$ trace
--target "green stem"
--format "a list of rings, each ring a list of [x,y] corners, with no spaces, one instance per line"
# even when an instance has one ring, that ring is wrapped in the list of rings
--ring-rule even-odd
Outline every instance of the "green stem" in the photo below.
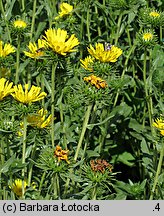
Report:
[[[35,23],[36,9],[36,0],[34,0],[33,3],[33,10],[32,17],[31,30],[30,39],[34,38],[33,37],[33,35]]]
[[[129,52],[126,58],[123,70],[121,77],[121,80],[123,80],[126,70],[127,72],[127,67],[129,59],[132,53],[132,51],[133,53],[136,47],[135,43],[134,43],[130,50],[129,51]],[[115,107],[117,103],[118,98],[120,90],[121,89],[118,89],[116,95],[114,102],[114,105],[113,106]]]
[[[127,26],[126,31],[128,39],[129,44],[130,48],[132,46],[130,34],[129,30],[129,26]]]
[[[100,155],[105,139],[107,134],[108,124],[108,120],[105,124],[103,131],[103,133],[102,131],[99,137],[99,153]],[[102,112],[100,119],[100,121],[103,121],[103,118],[107,116],[108,116],[109,110],[105,109],[103,109]]]
[[[27,116],[24,116],[23,123],[23,140],[22,155],[22,163],[24,166],[25,162],[26,147],[27,128]],[[22,199],[24,199],[24,195],[25,191],[24,187],[25,175],[25,166],[22,170]]]
[[[84,137],[87,127],[89,120],[90,115],[92,107],[92,104],[91,104],[89,105],[88,106],[88,107],[86,111],[84,119],[81,133],[78,143],[76,151],[74,158],[75,162],[77,160],[78,156],[82,143]]]
[[[43,93],[45,89],[44,78],[44,74],[42,73],[40,74],[41,78],[41,89]],[[42,107],[44,107],[45,103],[45,99],[43,97],[42,102]]]
[[[147,82],[146,73],[147,69],[146,71],[147,59],[147,51],[145,47],[144,53],[144,57],[143,70],[143,77],[144,85],[146,100],[148,109],[149,121],[151,129],[152,135],[153,133],[152,120],[152,116],[150,104],[150,99],[149,95]]]
[[[55,173],[54,180],[54,197],[55,199],[60,198],[60,189],[59,178],[58,173]]]
[[[81,158],[81,160],[83,160],[85,156],[87,148],[89,141],[90,138],[89,138],[91,134],[89,134],[93,132],[90,130],[89,129],[86,133],[86,137],[84,147],[83,154]],[[93,105],[93,109],[90,119],[90,124],[93,124],[95,121],[95,117],[96,117],[95,113],[97,109],[97,104],[95,103],[94,107]]]
[[[0,0],[0,9],[2,13],[3,19],[4,19],[7,31],[8,41],[9,39],[10,43],[12,42],[10,33],[7,19],[6,18],[6,17],[4,9],[2,0]]]
[[[160,156],[158,164],[156,173],[153,186],[150,197],[150,200],[153,200],[154,194],[158,181],[159,174],[160,174],[163,161],[164,151],[164,144],[162,141],[162,147],[160,152]]]
[[[90,27],[90,9],[88,5],[87,14],[87,18],[86,22],[87,20],[86,26],[87,30],[88,42],[91,42]]]
[[[54,148],[54,137],[55,139],[54,134],[54,114],[55,108],[54,104],[55,98],[55,74],[57,66],[57,62],[56,64],[52,64],[52,68],[51,79],[51,113],[52,117],[51,126],[51,136],[52,148]]]
[[[120,29],[120,25],[121,27],[123,13],[121,11],[118,19],[117,28],[117,29],[115,41],[115,46],[117,46],[118,41],[120,34],[119,35]]]
[[[31,183],[33,168],[33,162],[31,162],[29,165],[28,179],[28,187],[30,187]],[[36,143],[34,143],[33,148],[31,155],[31,159],[33,160],[35,157],[36,147]]]
[[[0,160],[1,158],[0,163],[0,165],[3,166],[5,161],[5,157],[4,144],[4,137],[2,137],[1,140],[0,154]],[[2,191],[2,184],[1,186],[2,181],[0,181],[0,191]],[[0,196],[0,200],[2,200],[2,196]],[[0,173],[0,180],[1,178],[1,171]]]
[[[22,0],[21,5],[22,3],[22,13],[24,13],[25,9],[25,0]]]
[[[99,22],[98,24],[97,30],[98,32],[98,36],[101,36],[101,29],[99,25]],[[95,14],[96,12],[98,18],[99,15],[98,10],[96,5],[95,7]]]
[[[93,191],[92,194],[92,200],[96,200],[97,192],[97,185],[94,185]]]
[[[67,143],[65,131],[64,120],[63,107],[62,103],[63,93],[62,91],[59,104],[60,115],[60,119],[63,132],[63,145],[66,150],[67,148]]]
[[[18,34],[17,41],[18,42],[17,46],[16,61],[16,73],[15,80],[15,84],[17,84],[19,80],[19,72],[20,58],[20,44],[21,40],[20,42],[20,37]]]
[[[42,176],[41,179],[39,187],[39,194],[40,196],[41,192],[44,180],[46,175],[46,171],[44,171]]]
[[[163,30],[161,25],[160,27],[160,42],[162,42],[163,38]]]

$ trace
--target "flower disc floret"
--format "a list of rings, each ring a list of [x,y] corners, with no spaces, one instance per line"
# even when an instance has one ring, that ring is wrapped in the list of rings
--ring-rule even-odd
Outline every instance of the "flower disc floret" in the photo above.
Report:
[[[160,17],[160,13],[156,12],[157,11],[153,11],[149,13],[150,16],[156,18],[156,17]]]
[[[76,38],[74,34],[73,34],[69,37],[68,38],[67,31],[63,30],[59,28],[57,30],[52,28],[49,28],[45,33],[46,37],[45,35],[44,38],[47,43],[47,44],[54,52],[64,56],[68,53],[70,52],[74,52],[77,50],[73,48],[79,44],[79,42],[77,38]]]
[[[151,32],[147,32],[143,34],[143,40],[146,41],[151,41],[153,38],[153,34]]]
[[[15,20],[13,24],[15,28],[20,28],[21,29],[22,28],[23,29],[27,27],[27,23],[25,21],[21,20],[16,20],[16,22]]]
[[[11,82],[10,84],[5,78],[1,78],[0,81],[0,100],[1,100],[5,97],[9,95],[9,94],[13,92],[13,88],[12,87],[13,83]]]
[[[109,50],[105,50],[104,44],[102,43],[96,43],[95,45],[95,49],[90,43],[90,46],[91,47],[87,48],[90,55],[93,56],[93,57],[101,62],[116,62],[118,57],[122,54],[122,50],[119,48],[113,45],[111,47]]]
[[[23,90],[23,88],[21,84],[17,85],[19,86],[14,86],[14,92],[10,94],[15,98],[13,99],[15,99],[20,102],[26,104],[38,101],[44,98],[47,94],[45,92],[41,92],[40,93],[41,89],[42,88],[38,87],[32,85],[31,89],[28,92],[29,85],[27,84],[25,84],[25,90]]]

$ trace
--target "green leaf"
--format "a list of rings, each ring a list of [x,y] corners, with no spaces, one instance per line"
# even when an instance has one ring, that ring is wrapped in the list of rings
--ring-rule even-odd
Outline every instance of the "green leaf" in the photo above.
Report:
[[[143,129],[142,125],[138,123],[136,119],[131,118],[129,124],[129,128],[131,128],[139,133],[140,133],[144,130]]]
[[[130,166],[130,167],[134,165],[135,163],[131,161],[134,161],[135,159],[132,155],[132,154],[128,152],[124,152],[123,154],[119,155],[117,160],[128,166]]]
[[[0,169],[0,173],[4,173],[8,172],[9,168],[14,161],[15,159],[15,153],[11,158],[6,161],[5,164],[1,165]]]

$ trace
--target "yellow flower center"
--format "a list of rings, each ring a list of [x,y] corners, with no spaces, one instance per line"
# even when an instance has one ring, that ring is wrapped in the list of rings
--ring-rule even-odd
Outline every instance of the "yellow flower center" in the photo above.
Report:
[[[145,33],[143,34],[143,38],[145,41],[149,41],[153,39],[153,34],[148,32],[149,33]]]
[[[13,24],[15,28],[26,28],[27,26],[26,22],[25,22],[22,20],[16,20]]]
[[[148,14],[152,17],[159,17],[160,15],[158,12],[154,11],[153,11]]]

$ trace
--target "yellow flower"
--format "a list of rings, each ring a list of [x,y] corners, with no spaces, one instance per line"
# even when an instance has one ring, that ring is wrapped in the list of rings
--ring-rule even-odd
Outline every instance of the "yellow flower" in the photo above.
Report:
[[[68,154],[69,150],[62,150],[62,148],[61,147],[57,145],[55,151],[54,152],[54,156],[58,158],[59,163],[61,161],[59,160],[64,160],[68,163],[70,163],[68,160]]]
[[[29,57],[32,58],[37,59],[41,57],[42,56],[44,56],[44,49],[46,46],[46,44],[44,40],[38,39],[38,44],[37,46],[35,42],[32,43],[31,41],[28,46],[28,47],[30,51],[31,52],[24,51],[24,54]]]
[[[95,48],[95,50],[91,44],[89,49],[88,47],[88,50],[89,54],[93,56],[95,58],[101,62],[116,62],[118,57],[122,54],[122,50],[120,48],[116,47],[113,45],[111,46],[109,50],[106,50],[103,44],[101,43],[96,43]]]
[[[0,57],[5,57],[11,53],[14,53],[15,51],[14,47],[13,46],[9,44],[5,44],[3,48],[3,43],[0,39]]]
[[[23,181],[20,179],[16,179],[12,185],[13,186],[9,186],[12,190],[17,196],[22,196],[22,187]],[[24,180],[24,190],[26,190],[27,184],[26,180],[25,182]]]
[[[56,19],[56,20],[60,18],[69,14],[71,14],[69,13],[73,10],[73,6],[67,3],[61,3],[60,6],[60,10],[62,11],[60,11],[58,16],[54,18]]]
[[[62,31],[59,27],[56,31],[56,29],[49,28],[46,32],[45,31],[46,37],[44,35],[45,41],[46,39],[47,44],[54,52],[65,56],[68,52],[72,52],[77,51],[74,49],[73,48],[79,44],[79,42],[77,38],[76,38],[74,34],[72,34],[68,39],[67,31],[63,30]]]
[[[5,97],[9,95],[9,94],[13,92],[12,85],[13,85],[12,81],[10,84],[8,80],[7,82],[5,78],[1,78],[0,81],[0,100],[1,100]]]
[[[151,32],[147,32],[143,34],[143,40],[145,41],[149,41],[153,39],[153,34]]]
[[[42,88],[38,87],[32,85],[31,89],[28,91],[29,86],[27,85],[29,84],[25,84],[25,92],[23,89],[21,84],[17,85],[19,86],[15,86],[13,87],[14,91],[14,92],[10,94],[18,101],[22,103],[27,104],[29,103],[38,101],[44,98],[47,94],[45,92],[41,92],[40,94],[41,89]]]
[[[94,86],[98,89],[102,88],[106,88],[107,86],[107,85],[106,81],[94,75],[91,75],[87,77],[84,77],[84,81],[89,82],[93,85],[96,85]]]
[[[15,20],[13,24],[15,28],[20,28],[21,29],[22,28],[23,29],[27,27],[27,23],[25,21],[21,20],[16,20],[16,22]]]
[[[160,16],[160,14],[158,12],[154,11],[153,11],[149,13],[150,16],[155,18]]]
[[[93,71],[92,65],[94,61],[94,58],[90,56],[87,56],[84,60],[80,59],[81,64],[82,62],[81,66],[87,70],[91,72]]]
[[[152,126],[153,126],[160,130],[161,135],[163,135],[164,137],[164,120],[162,118],[158,119],[158,118],[153,122]]]
[[[46,114],[49,112],[46,110],[45,111],[42,107],[41,111],[40,109],[36,115],[28,115],[27,118],[27,123],[32,126],[34,127],[43,128],[44,128],[50,125],[52,117],[51,116],[50,114],[48,118],[46,118]]]

